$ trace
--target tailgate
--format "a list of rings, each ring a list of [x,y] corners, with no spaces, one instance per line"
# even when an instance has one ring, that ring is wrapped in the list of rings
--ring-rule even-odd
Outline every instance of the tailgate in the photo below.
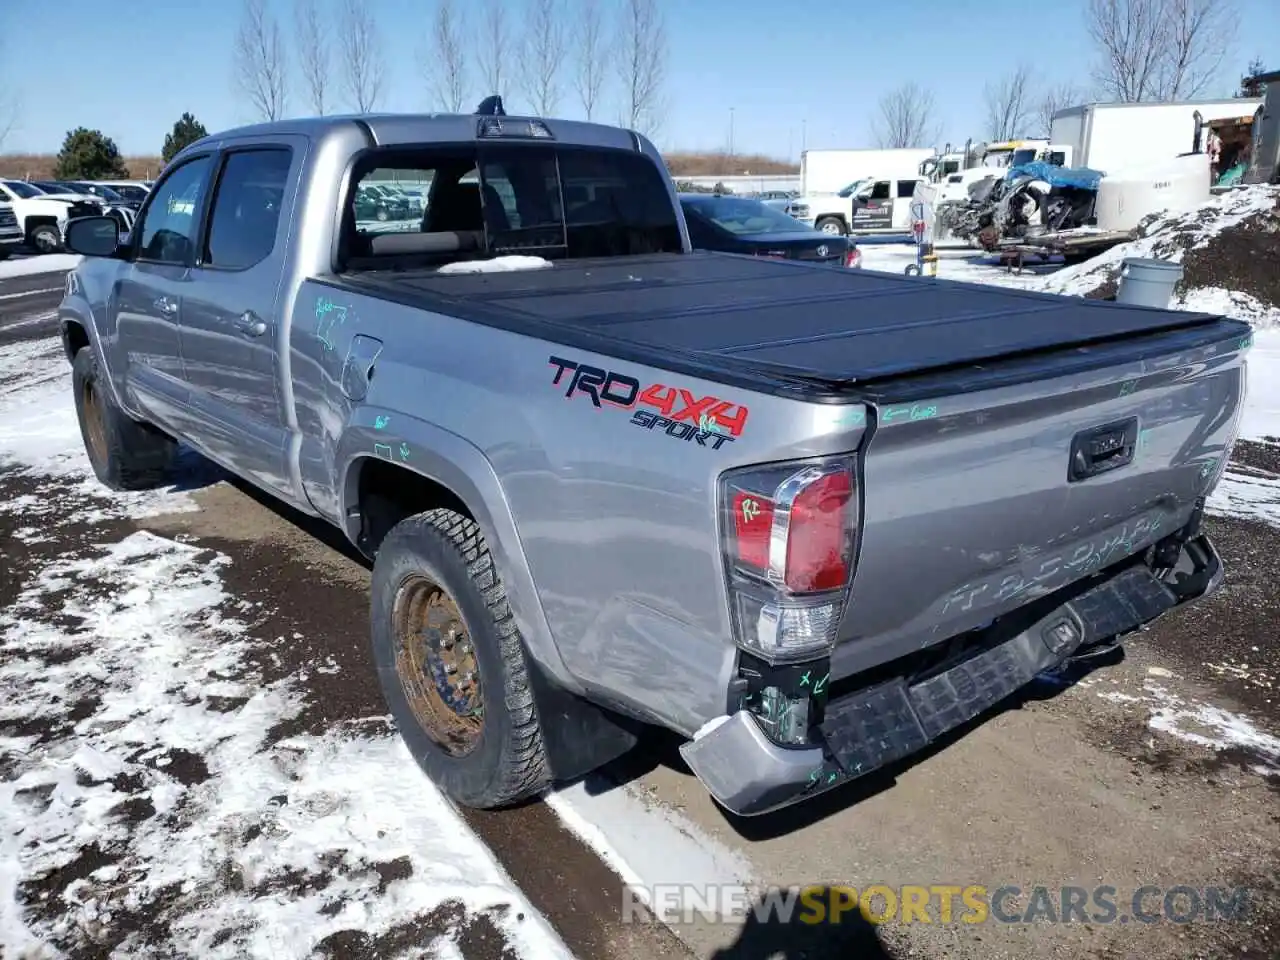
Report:
[[[1136,553],[1186,524],[1198,501],[1215,484],[1236,436],[1245,382],[1241,325],[1225,322],[1218,342],[1181,348],[1176,335],[1157,336],[1143,358],[1053,376],[1044,357],[1044,380],[877,404],[876,422],[865,451],[863,529],[851,599],[843,619],[831,673],[840,678],[988,623],[996,617]]]

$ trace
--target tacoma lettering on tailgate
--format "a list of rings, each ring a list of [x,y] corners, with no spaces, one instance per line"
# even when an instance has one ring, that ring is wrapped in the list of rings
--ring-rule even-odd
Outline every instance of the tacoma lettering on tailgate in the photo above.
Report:
[[[565,385],[565,398],[584,395],[599,409],[610,407],[634,411],[629,423],[650,430],[659,430],[671,438],[717,449],[741,436],[748,416],[748,407],[712,396],[699,397],[688,390],[659,383],[645,386],[636,378],[620,373],[553,356],[548,361],[555,369],[552,386]]]

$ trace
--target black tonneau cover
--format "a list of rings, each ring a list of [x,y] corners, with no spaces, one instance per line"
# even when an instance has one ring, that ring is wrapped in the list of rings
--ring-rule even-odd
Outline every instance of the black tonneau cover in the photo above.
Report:
[[[698,360],[714,369],[751,367],[777,376],[849,386],[1020,355],[1222,322],[1211,315],[1136,307],[975,284],[715,253],[693,253],[557,263],[549,269],[444,275],[433,272],[375,273],[343,277],[394,299],[448,314],[582,346],[627,357],[638,353],[658,358]]]

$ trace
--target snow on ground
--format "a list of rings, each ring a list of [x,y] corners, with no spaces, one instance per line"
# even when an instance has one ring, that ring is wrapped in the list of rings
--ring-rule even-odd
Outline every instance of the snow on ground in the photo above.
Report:
[[[195,502],[174,487],[155,491],[108,494],[95,477],[85,454],[71,392],[70,367],[57,337],[21,342],[0,348],[0,469],[8,468],[25,475],[58,480],[74,484],[70,499],[77,503],[78,517],[89,523],[109,517],[140,516],[196,510]],[[0,512],[21,514],[34,519],[57,515],[62,503],[34,495],[0,504]],[[208,471],[208,467],[196,458],[187,459],[191,471]]]
[[[523,958],[569,958],[569,952],[440,793],[424,777],[402,775],[414,762],[382,716],[319,736],[289,734],[289,723],[305,706],[302,674],[268,677],[273,658],[253,636],[252,607],[226,595],[220,576],[229,559],[201,548],[140,531],[27,569],[20,597],[0,618],[0,867],[0,957],[56,956],[52,942],[79,954],[281,958],[310,956],[326,939],[336,950],[344,935],[420,934],[421,955],[457,955],[450,944],[428,942],[484,913]],[[0,348],[0,462],[28,479],[90,484],[72,409],[67,362],[56,354],[56,340]],[[3,506],[33,520],[47,538],[64,539],[56,527],[87,520],[31,498]],[[98,496],[115,502],[86,518],[92,523],[134,512],[136,500]],[[155,931],[167,931],[167,943],[154,943]]]
[[[81,263],[82,257],[76,254],[48,254],[8,260],[0,262],[0,281],[6,279],[69,270]]]
[[[1254,766],[1255,772],[1265,776],[1280,775],[1280,739],[1261,730],[1247,717],[1204,703],[1188,700],[1173,693],[1163,684],[1148,679],[1139,694],[1104,689],[1096,691],[1098,696],[1110,702],[1127,706],[1131,704],[1149,712],[1148,729],[1216,751],[1240,749],[1259,760]],[[1081,686],[1099,686],[1091,681],[1082,681]]]

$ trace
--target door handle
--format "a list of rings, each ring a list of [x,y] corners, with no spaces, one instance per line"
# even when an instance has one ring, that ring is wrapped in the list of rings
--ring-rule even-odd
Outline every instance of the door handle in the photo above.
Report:
[[[242,333],[248,336],[255,337],[261,336],[265,333],[267,328],[266,324],[251,311],[246,311],[237,318],[235,322],[236,328]]]
[[[162,315],[171,317],[178,313],[178,302],[166,296],[161,296],[155,302],[154,306]]]

